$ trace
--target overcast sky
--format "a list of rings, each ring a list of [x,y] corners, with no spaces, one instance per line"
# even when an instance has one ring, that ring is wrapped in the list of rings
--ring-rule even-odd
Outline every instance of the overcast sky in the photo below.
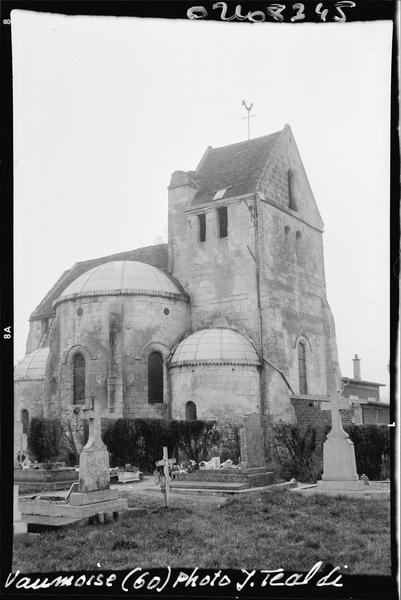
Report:
[[[306,24],[256,24],[77,16],[71,17],[16,10],[12,12],[15,162],[15,360],[24,357],[29,315],[65,269],[76,262],[156,243],[167,236],[167,187],[172,171],[195,169],[208,144],[217,147],[245,140],[247,133],[241,101],[253,102],[255,118],[251,119],[251,138],[281,130],[286,123],[290,123],[325,226],[324,237],[327,295],[335,318],[341,373],[352,377],[352,356],[357,352],[362,359],[362,378],[388,384],[389,336],[389,183],[391,22]]]

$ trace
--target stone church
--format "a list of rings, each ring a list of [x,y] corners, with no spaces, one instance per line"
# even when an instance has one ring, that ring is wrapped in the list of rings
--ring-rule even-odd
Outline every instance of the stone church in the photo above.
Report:
[[[334,322],[326,296],[322,235],[324,226],[289,125],[280,132],[219,148],[208,147],[194,171],[174,171],[168,190],[168,243],[143,248],[78,263],[64,272],[31,315],[25,358],[15,368],[15,400],[26,427],[30,417],[58,417],[75,431],[83,417],[82,407],[93,396],[100,405],[103,418],[215,419],[240,421],[246,413],[259,412],[264,422],[294,422],[301,407],[318,407],[340,386],[341,378],[338,363]]]

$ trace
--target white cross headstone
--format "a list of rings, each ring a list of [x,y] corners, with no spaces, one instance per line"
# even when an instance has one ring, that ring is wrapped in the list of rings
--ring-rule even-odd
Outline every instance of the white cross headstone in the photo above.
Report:
[[[331,410],[331,429],[328,435],[331,437],[342,436],[345,438],[349,437],[342,427],[342,419],[341,415],[340,410],[346,410],[351,408],[351,401],[348,399],[342,396],[340,390],[330,396],[330,401],[323,404],[322,410]]]
[[[163,449],[163,459],[156,462],[156,467],[163,466],[164,473],[165,485],[161,486],[161,490],[164,494],[165,498],[165,505],[167,508],[169,504],[170,494],[170,484],[169,469],[169,465],[172,465],[176,463],[176,458],[168,459],[168,448],[164,446]]]
[[[330,396],[330,402],[329,407],[321,408],[324,410],[330,409],[332,424],[331,429],[323,446],[323,472],[322,481],[317,485],[322,488],[339,489],[353,488],[359,484],[359,480],[356,468],[354,445],[343,428],[340,409],[350,409],[350,401],[342,397],[341,391],[338,391]]]
[[[89,431],[87,444],[86,444],[85,448],[89,446],[94,447],[99,447],[99,449],[105,449],[106,447],[101,437],[101,422],[100,407],[98,402],[96,402],[94,397],[91,397],[89,405],[85,405],[82,410],[88,414],[88,425]]]

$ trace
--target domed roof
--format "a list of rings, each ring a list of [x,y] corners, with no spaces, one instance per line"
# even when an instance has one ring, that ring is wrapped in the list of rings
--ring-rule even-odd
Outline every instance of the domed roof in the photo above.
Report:
[[[202,329],[190,335],[185,339],[179,343],[170,361],[170,366],[173,367],[187,364],[208,363],[246,364],[255,365],[260,365],[260,360],[254,347],[248,339],[238,332],[228,328],[213,328],[209,329]]]
[[[46,366],[49,352],[48,346],[43,348],[40,348],[25,356],[16,366],[14,370],[14,381],[29,380],[43,380],[45,377]]]
[[[156,267],[139,261],[110,261],[97,266],[85,272],[68,285],[53,305],[54,306],[63,301],[78,297],[87,296],[130,294],[140,294],[157,296],[178,297],[183,295],[177,284],[166,274]]]

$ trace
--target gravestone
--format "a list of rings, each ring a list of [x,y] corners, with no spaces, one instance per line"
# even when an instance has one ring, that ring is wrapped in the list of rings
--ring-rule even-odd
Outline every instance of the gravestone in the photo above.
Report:
[[[26,419],[22,420],[22,410],[18,416],[16,412],[14,412],[14,468],[22,468],[23,457],[28,457],[27,444],[27,436],[28,424],[26,421]]]
[[[364,482],[359,481],[356,465],[354,445],[345,431],[342,426],[342,421],[340,410],[349,408],[349,402],[341,396],[341,392],[337,392],[330,397],[330,404],[332,427],[323,446],[323,471],[322,480],[318,482],[317,489],[328,490],[350,490],[363,488]]]
[[[232,468],[232,461],[226,461],[223,468],[205,468],[186,474],[179,474],[172,484],[172,488],[179,489],[207,489],[211,491],[223,491],[230,493],[249,488],[264,487],[273,484],[273,473],[267,470],[265,461],[264,448],[264,434],[260,419],[260,415],[255,413],[244,416],[244,425],[240,431],[241,457],[240,468]]]
[[[244,424],[240,431],[241,471],[247,471],[250,469],[261,468],[265,468],[266,464],[265,460],[264,433],[261,424],[260,415],[257,413],[252,413],[244,416]]]
[[[101,523],[117,518],[127,510],[127,500],[118,498],[118,491],[110,488],[109,458],[107,449],[101,438],[101,427],[99,407],[95,400],[91,399],[91,404],[83,409],[89,413],[89,436],[88,441],[81,453],[80,458],[78,491],[74,491],[75,485],[66,496],[54,497],[38,496],[33,499],[20,500],[20,507],[24,520],[28,522],[30,528],[68,526],[78,523],[82,525],[94,521]]]
[[[21,519],[21,513],[19,509],[19,486],[14,483],[13,496],[13,531],[14,535],[28,532],[27,531],[27,523]]]
[[[118,491],[110,489],[109,453],[101,437],[101,422],[99,404],[92,398],[89,406],[84,407],[84,411],[88,413],[89,425],[89,435],[87,443],[80,454],[79,467],[79,479],[78,492],[71,493],[69,501],[71,505],[79,505],[108,500],[113,500],[118,498]]]
[[[18,503],[19,497],[19,488],[18,484],[14,484],[13,489],[13,529],[14,535],[27,532],[27,526],[26,522],[22,521]],[[14,424],[14,469],[21,469],[21,463],[17,460],[18,452],[21,452],[21,447],[22,425],[21,421],[15,419]]]

